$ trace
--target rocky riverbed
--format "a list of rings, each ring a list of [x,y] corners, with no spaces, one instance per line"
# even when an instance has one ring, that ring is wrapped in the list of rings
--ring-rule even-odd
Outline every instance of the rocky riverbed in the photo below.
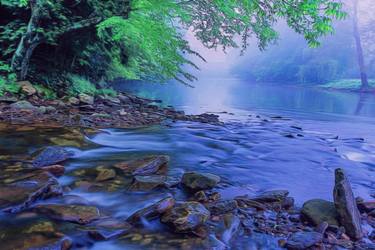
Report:
[[[287,190],[273,190],[253,195],[237,196],[230,199],[223,198],[219,187],[224,184],[221,177],[215,174],[197,171],[181,173],[178,177],[168,175],[168,169],[172,167],[169,155],[152,155],[90,168],[78,169],[69,174],[75,180],[66,185],[61,180],[66,178],[64,163],[75,155],[69,149],[59,146],[50,146],[37,150],[33,155],[2,155],[0,174],[0,208],[2,212],[2,220],[0,224],[1,249],[87,249],[99,242],[128,242],[143,249],[247,249],[241,240],[258,235],[267,235],[278,242],[276,248],[297,249],[375,249],[373,228],[375,227],[375,202],[354,197],[349,180],[342,169],[336,169],[334,190],[326,190],[333,193],[333,202],[318,199],[306,201],[301,208],[295,205]],[[116,193],[125,193],[129,195],[141,193],[153,194],[156,190],[163,196],[144,206],[128,216],[123,216],[111,211],[110,207],[102,208],[84,197],[74,193],[75,189],[94,194],[100,192],[109,195]],[[65,143],[73,138],[59,138]],[[73,139],[79,142],[78,131]]]

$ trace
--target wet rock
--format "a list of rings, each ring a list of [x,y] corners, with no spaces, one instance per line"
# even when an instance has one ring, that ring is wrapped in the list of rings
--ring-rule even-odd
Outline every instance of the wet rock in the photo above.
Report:
[[[228,200],[224,201],[220,201],[212,203],[209,203],[207,206],[208,210],[210,211],[212,215],[219,215],[228,213],[233,211],[238,208],[237,202],[234,200]]]
[[[239,207],[244,208],[254,208],[258,210],[267,210],[267,208],[264,204],[253,200],[245,196],[240,196],[242,197],[236,197],[235,200],[236,200]]]
[[[141,222],[142,218],[148,220],[156,219],[173,207],[175,204],[175,200],[171,197],[167,197],[151,205],[136,212],[127,218],[127,222],[134,224]]]
[[[48,166],[41,168],[46,171],[47,171],[57,177],[58,177],[62,176],[65,172],[65,167],[61,165],[51,165],[53,166]]]
[[[95,181],[100,181],[98,182],[110,180],[115,178],[116,176],[116,172],[112,169],[102,168],[97,169],[98,172],[96,178],[95,177]]]
[[[79,96],[78,97],[80,102],[84,104],[93,105],[94,103],[94,97],[92,96],[90,96],[86,94],[79,94]]]
[[[71,205],[49,204],[44,205],[38,205],[33,208],[33,211],[46,216],[53,219],[64,221],[72,222],[80,224],[87,224],[99,218],[100,218],[100,214],[97,208],[92,206],[76,205]]]
[[[285,190],[275,190],[271,191],[268,191],[256,196],[257,197],[252,198],[252,200],[263,203],[281,202],[285,200],[289,193],[289,191]]]
[[[318,226],[320,224],[325,221],[330,225],[339,225],[338,221],[337,220],[338,214],[335,207],[334,203],[332,202],[327,201],[319,199],[315,199],[305,202],[301,211],[301,218],[306,221],[314,225],[314,226]]]
[[[130,161],[121,163],[115,165],[115,167],[122,170],[125,174],[140,175],[150,175],[165,172],[167,165],[169,161],[169,157],[164,155],[161,155],[157,156],[151,156],[140,159]]]
[[[321,242],[323,238],[322,234],[321,234],[317,232],[297,232],[292,235],[288,240],[286,244],[287,249],[294,250],[301,250],[306,249],[315,245]]]
[[[323,222],[319,225],[318,225],[315,231],[322,234],[323,236],[329,226],[327,222]]]
[[[132,228],[132,227],[129,223],[112,218],[108,218],[96,221],[91,225],[89,225],[96,228],[91,230],[88,233],[90,237],[96,240],[109,240],[126,234],[130,232]]]
[[[203,191],[199,191],[194,194],[194,199],[199,202],[204,202],[208,201],[208,198],[205,192]]]
[[[341,169],[336,169],[335,172],[334,200],[335,206],[338,213],[341,225],[345,227],[347,235],[348,235],[353,239],[358,240],[362,238],[363,234],[361,226],[361,219],[356,203],[351,186],[343,170]]]
[[[77,195],[63,195],[65,196],[61,197],[61,201],[65,204],[70,205],[88,205],[89,203],[89,201],[82,197]]]
[[[375,201],[365,201],[362,199],[356,199],[357,205],[358,208],[360,212],[365,213],[369,213],[374,210],[375,210]]]
[[[210,212],[201,204],[197,202],[186,202],[177,204],[171,209],[164,214],[161,219],[161,222],[166,224],[170,226],[175,232],[182,233],[191,232],[200,226],[203,225],[210,216]]]
[[[148,191],[162,187],[164,187],[164,184],[166,180],[166,176],[152,175],[148,176],[135,176],[133,182],[130,187],[129,190],[132,191]]]
[[[167,188],[171,188],[176,186],[180,183],[181,179],[181,177],[172,176],[168,176],[167,175],[166,180],[164,184]]]
[[[183,175],[182,179],[182,183],[184,187],[191,191],[197,191],[211,189],[215,187],[220,181],[220,177],[209,173],[188,172]]]
[[[38,155],[37,155],[33,161],[33,166],[36,167],[42,167],[54,165],[58,163],[64,162],[72,156],[72,153],[71,153],[62,147],[56,146],[51,146],[46,148]]]
[[[22,172],[14,173],[11,177],[0,180],[0,209],[3,211],[14,213],[18,212],[27,208],[34,202],[39,199],[42,199],[59,195],[62,193],[61,188],[55,178],[47,172],[39,170],[36,170],[31,172]]]

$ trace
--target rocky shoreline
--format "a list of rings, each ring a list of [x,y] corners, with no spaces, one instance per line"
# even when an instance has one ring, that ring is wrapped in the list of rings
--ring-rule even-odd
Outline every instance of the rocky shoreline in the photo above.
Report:
[[[15,125],[30,125],[36,127],[70,127],[93,128],[129,128],[159,124],[166,120],[178,121],[177,120],[202,122],[205,123],[220,124],[218,116],[213,114],[187,115],[182,111],[178,111],[171,107],[162,107],[159,100],[151,100],[143,98],[127,93],[117,93],[116,96],[90,96],[85,94],[81,94],[75,97],[64,97],[54,100],[48,100],[44,98],[42,93],[38,93],[36,89],[27,82],[22,85],[22,94],[16,97],[12,96],[6,96],[0,97],[0,123]]]
[[[286,190],[273,190],[252,196],[239,196],[232,199],[222,199],[218,187],[222,183],[221,177],[210,173],[194,172],[185,172],[179,178],[167,174],[170,167],[170,158],[166,155],[152,155],[106,166],[77,170],[72,174],[78,178],[68,185],[59,184],[58,178],[64,176],[65,168],[63,164],[73,156],[69,150],[57,145],[40,150],[38,154],[24,157],[22,161],[11,164],[2,161],[0,184],[0,209],[5,216],[14,218],[15,224],[5,222],[0,224],[1,239],[4,249],[85,249],[96,242],[112,240],[127,240],[145,248],[172,249],[199,249],[242,249],[236,242],[256,234],[268,235],[277,240],[280,248],[293,249],[375,249],[375,235],[372,231],[375,227],[375,201],[366,202],[359,198],[355,199],[349,182],[342,169],[335,170],[335,185],[333,193],[333,202],[318,199],[305,202],[302,208],[295,206],[293,199]],[[157,189],[165,193],[165,197],[140,209],[128,217],[119,217],[97,207],[82,197],[68,193],[76,188],[90,192],[152,192]],[[158,234],[145,232],[149,223],[158,223],[165,229]],[[175,195],[177,191],[185,193],[184,198]],[[18,232],[15,240],[14,232]]]

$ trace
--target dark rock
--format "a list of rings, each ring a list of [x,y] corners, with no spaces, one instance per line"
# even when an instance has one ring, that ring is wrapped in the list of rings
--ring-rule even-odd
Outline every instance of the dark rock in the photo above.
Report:
[[[305,202],[301,211],[301,215],[302,219],[314,225],[314,226],[318,226],[320,224],[325,221],[330,225],[337,225],[339,224],[337,220],[338,214],[335,207],[334,203],[332,202],[327,201],[319,199],[315,199]]]
[[[220,181],[220,177],[209,173],[188,172],[183,175],[182,179],[182,183],[185,187],[191,191],[197,191],[211,189],[215,187]]]
[[[323,238],[322,234],[321,234],[317,232],[299,232],[292,234],[292,235],[288,240],[286,244],[287,249],[294,250],[301,250],[306,249],[315,245],[321,242]]]
[[[14,173],[11,177],[0,180],[0,209],[7,212],[15,213],[27,208],[34,202],[39,199],[42,199],[58,195],[61,195],[62,191],[57,181],[53,176],[46,172],[41,170],[36,170],[29,172],[22,172]]]
[[[58,163],[64,162],[72,156],[72,153],[61,147],[57,146],[46,147],[39,155],[37,155],[33,162],[33,166],[36,167],[42,167],[54,165]]]
[[[199,202],[204,202],[208,201],[208,198],[205,192],[203,191],[199,191],[194,194],[194,199]]]
[[[164,214],[161,219],[161,222],[166,224],[170,226],[175,232],[182,233],[191,232],[200,226],[203,225],[210,216],[210,212],[201,204],[197,202],[185,202],[183,203],[177,204],[171,209]]]
[[[112,169],[104,168],[101,168],[97,169],[97,173],[98,171],[95,181],[105,181],[113,179],[116,177],[116,172]]]
[[[289,191],[285,190],[275,190],[273,191],[268,191],[256,196],[257,197],[255,197],[251,199],[262,203],[264,203],[281,202],[285,200],[289,193]]]
[[[148,191],[162,187],[164,187],[166,179],[166,176],[152,175],[148,176],[135,176],[133,182],[130,187],[129,190],[132,191]]]
[[[141,222],[142,217],[143,218],[147,220],[150,220],[155,219],[159,217],[174,206],[175,202],[174,198],[169,197],[161,200],[152,205],[151,205],[136,212],[127,218],[127,222],[134,224]]]
[[[361,200],[363,201],[357,201],[357,206],[360,211],[361,212],[365,213],[369,213],[374,210],[375,210],[375,201],[366,201],[368,202]]]
[[[208,209],[212,215],[218,215],[225,214],[234,210],[238,208],[237,202],[234,200],[227,200],[225,201],[220,201],[212,203],[209,203],[207,206]]]
[[[141,159],[134,160],[117,164],[115,166],[116,168],[121,169],[124,173],[128,174],[137,175],[150,175],[165,172],[167,165],[169,161],[169,157],[164,155],[160,155],[158,156],[151,156]]]
[[[294,198],[290,197],[286,197],[282,202],[282,208],[286,209],[286,210],[290,209],[294,207]]]
[[[335,169],[335,179],[334,196],[335,206],[337,211],[339,215],[340,224],[345,227],[347,235],[349,235],[353,239],[358,240],[362,238],[363,234],[361,224],[361,218],[355,200],[352,190],[351,186],[343,170],[341,169]]]
[[[99,218],[100,218],[100,214],[97,208],[92,206],[76,205],[71,205],[49,204],[44,205],[38,205],[33,208],[33,211],[47,216],[53,219],[64,221],[72,222],[80,224],[87,224]]]
[[[267,208],[264,204],[257,201],[255,201],[245,196],[241,197],[236,197],[235,200],[236,200],[239,207],[244,208],[254,208],[258,210],[267,210]]]
[[[326,231],[328,227],[329,226],[327,222],[323,222],[319,225],[318,225],[315,231],[322,234],[323,236]]]
[[[19,101],[14,103],[13,103],[9,105],[12,109],[26,110],[30,110],[34,111],[38,110],[38,107],[35,106],[30,103],[31,102],[25,101]]]

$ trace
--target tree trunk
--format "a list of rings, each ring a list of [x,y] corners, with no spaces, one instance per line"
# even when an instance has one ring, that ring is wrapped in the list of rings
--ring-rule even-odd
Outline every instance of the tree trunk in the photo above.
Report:
[[[13,71],[17,74],[18,80],[25,80],[28,72],[30,60],[34,50],[42,41],[42,36],[37,30],[40,24],[41,19],[43,14],[43,0],[30,0],[31,12],[31,16],[28,25],[26,33],[22,37],[14,54],[12,60],[11,64]]]
[[[356,45],[358,62],[361,78],[361,89],[364,90],[368,89],[369,87],[368,79],[367,74],[364,58],[362,45],[358,24],[358,0],[353,0],[353,33]]]

